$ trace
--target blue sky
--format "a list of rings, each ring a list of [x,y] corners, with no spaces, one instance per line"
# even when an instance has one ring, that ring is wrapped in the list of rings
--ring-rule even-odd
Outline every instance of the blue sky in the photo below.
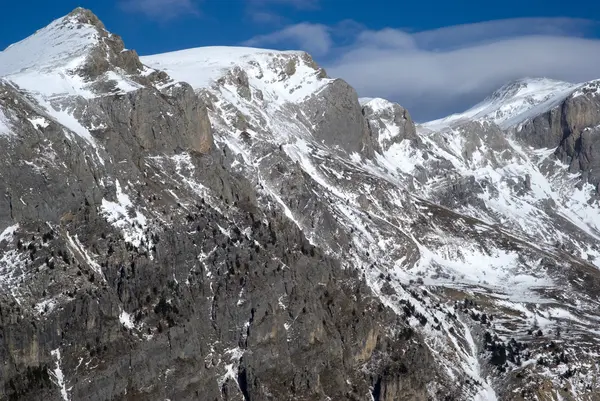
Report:
[[[92,1],[48,0],[8,1],[0,15],[0,49],[19,40],[78,6],[92,9],[111,31],[122,36],[126,45],[144,55],[206,45],[247,45],[280,49],[301,49],[309,51],[330,75],[348,80],[362,96],[381,96],[400,102],[419,120],[431,119],[466,108],[508,81],[526,76],[543,76],[572,81],[600,78],[600,8],[595,1],[573,0],[568,2],[551,0],[505,0],[501,2],[456,1],[328,0],[100,0]]]

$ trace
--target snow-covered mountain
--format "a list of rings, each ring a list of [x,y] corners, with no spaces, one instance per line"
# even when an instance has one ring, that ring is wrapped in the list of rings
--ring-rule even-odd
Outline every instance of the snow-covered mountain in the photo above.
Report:
[[[488,100],[461,115],[415,128],[406,110],[382,99],[364,99],[358,104],[353,91],[337,91],[335,97],[354,104],[347,109],[362,108],[373,152],[336,151],[346,145],[346,139],[324,145],[313,123],[323,109],[313,105],[326,91],[319,85],[313,96],[287,101],[284,90],[279,96],[235,96],[239,92],[259,94],[273,88],[262,79],[264,70],[274,68],[265,57],[245,74],[234,66],[226,73],[221,70],[195,88],[207,101],[217,140],[238,156],[233,164],[249,177],[257,177],[260,184],[312,240],[352,267],[363,269],[372,288],[391,305],[398,304],[398,298],[414,300],[402,285],[419,280],[444,294],[449,288],[478,297],[494,305],[487,313],[512,310],[516,316],[494,325],[501,341],[528,339],[526,334],[544,318],[544,331],[553,333],[562,326],[583,323],[588,329],[594,326],[597,303],[591,286],[584,296],[578,283],[569,283],[570,269],[597,272],[600,215],[594,187],[570,172],[552,156],[553,149],[535,149],[518,140],[512,128],[557,106],[584,86],[545,80],[526,80],[503,87]],[[146,65],[165,69],[178,80],[189,76],[189,69],[179,69],[178,53],[141,58]],[[559,376],[564,366],[556,365],[554,374],[534,366],[546,351],[531,351],[527,369],[520,368],[522,362],[508,364],[517,376],[533,370],[545,377]],[[213,49],[190,50],[197,56],[194,63],[203,72],[206,57]],[[427,333],[440,354],[453,348],[452,340],[442,346],[435,333]],[[480,393],[492,400],[484,373],[472,371],[482,385]],[[354,127],[338,129],[353,139],[363,128],[358,122]],[[572,353],[574,358],[594,355],[595,346]],[[227,60],[224,64],[242,66],[248,56],[242,56],[236,61]],[[528,392],[520,380],[509,391]],[[453,359],[444,361],[450,372],[458,366]],[[336,139],[344,137],[332,127],[327,133]],[[279,85],[286,86],[287,75],[279,73]],[[235,86],[236,79],[218,77],[241,73]],[[301,186],[307,189],[298,193],[289,189]],[[283,173],[272,166],[285,165]],[[586,381],[596,374],[588,370]],[[575,384],[573,392],[585,390]],[[384,279],[392,271],[392,281]],[[460,369],[466,371],[470,359]],[[478,356],[475,345],[470,350]]]
[[[423,124],[424,126],[433,129],[440,129],[465,122],[470,120],[489,121],[494,123],[505,129],[518,124],[528,119],[536,116],[558,105],[585,84],[575,84],[543,78],[525,78],[510,83],[497,90],[490,96],[467,111]]]
[[[0,141],[8,156],[0,164],[0,181],[6,189],[0,210],[0,354],[6,362],[0,369],[0,395],[16,400],[201,399],[508,400],[596,400],[599,376],[600,210],[597,196],[600,123],[599,80],[577,85],[543,79],[525,79],[505,86],[469,111],[415,127],[408,110],[384,99],[360,99],[346,82],[330,77],[305,53],[245,48],[207,47],[138,58],[88,10],[79,9],[0,53]]]

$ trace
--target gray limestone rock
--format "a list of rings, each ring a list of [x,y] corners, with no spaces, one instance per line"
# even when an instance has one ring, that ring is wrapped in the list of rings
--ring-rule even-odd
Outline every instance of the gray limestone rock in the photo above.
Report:
[[[600,184],[600,151],[597,132],[600,125],[600,96],[593,83],[583,88],[581,95],[577,92],[566,99],[558,106],[526,122],[516,130],[517,137],[537,148],[557,148],[555,154],[562,162],[568,164],[571,172],[581,172],[585,180],[593,184]]]
[[[119,68],[129,74],[137,74],[142,70],[143,66],[136,52],[132,50],[126,50],[123,42],[120,36],[111,33],[106,30],[104,24],[89,10],[81,8],[77,8],[68,15],[76,18],[82,24],[88,24],[95,27],[100,38],[100,43],[89,52],[85,64],[80,68],[79,73],[86,79],[91,80],[115,68]]]
[[[358,97],[355,90],[343,80],[335,79],[318,93],[305,101],[305,106],[309,112],[309,118],[314,127],[314,134],[317,139],[328,145],[337,147],[349,153],[356,152],[368,157],[373,155],[375,145],[366,121],[362,114],[362,110],[358,101]]]
[[[98,106],[107,117],[110,130],[118,132],[121,137],[127,137],[126,144],[135,139],[143,150],[154,152],[166,152],[170,153],[184,150],[204,154],[210,153],[213,145],[212,133],[205,106],[196,95],[191,87],[184,83],[178,83],[168,87],[161,92],[153,88],[141,89],[122,96],[106,97],[99,99]],[[111,137],[105,134],[106,139]],[[149,119],[149,115],[155,118]]]
[[[249,85],[248,77],[245,71],[239,67],[234,67],[232,70],[228,71],[227,75],[219,79],[218,83],[222,85],[226,82],[233,86],[237,87],[237,93],[243,98],[249,101],[252,97],[252,94]]]
[[[408,140],[412,142],[417,146],[421,143],[417,135],[415,125],[408,111],[398,104],[385,101],[382,99],[377,99],[372,102],[365,104],[362,109],[362,113],[368,122],[371,135],[380,146],[382,151],[386,150],[394,143],[399,143],[404,140]],[[397,127],[397,132],[387,132],[389,127]],[[375,106],[373,102],[377,103]]]

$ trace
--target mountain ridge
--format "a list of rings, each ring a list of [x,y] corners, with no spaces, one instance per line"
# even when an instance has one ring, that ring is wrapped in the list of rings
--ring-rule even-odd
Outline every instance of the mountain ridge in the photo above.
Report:
[[[582,86],[554,106],[508,130],[487,119],[471,118],[438,130],[415,125],[406,109],[382,99],[363,100],[342,80],[329,78],[306,53],[214,48],[138,58],[131,52],[133,70],[125,71],[109,50],[108,63],[66,72],[104,85],[111,70],[132,87],[95,85],[87,98],[77,91],[56,93],[15,85],[8,74],[0,88],[0,139],[8,157],[0,165],[0,180],[8,195],[0,200],[0,354],[7,363],[1,368],[0,395],[14,400],[135,399],[344,399],[388,401],[400,399],[509,400],[594,400],[597,393],[597,331],[600,279],[600,209],[592,182],[594,167],[573,164],[572,160],[593,160],[593,147],[586,145],[600,119],[593,111],[597,101],[594,82]],[[554,145],[553,129],[581,144],[570,149],[567,139],[546,150],[535,139]],[[70,134],[74,127],[90,137],[84,140]],[[90,11],[79,9],[73,13],[89,17]],[[570,159],[571,167],[561,157],[561,148]],[[556,125],[545,131],[544,120]]]
[[[491,95],[476,105],[462,113],[458,113],[438,120],[424,123],[421,125],[432,127],[441,128],[445,125],[449,126],[453,123],[458,123],[462,120],[474,119],[489,120],[506,129],[516,125],[530,118],[540,114],[552,108],[585,84],[575,84],[544,78],[523,78],[508,83],[499,88]]]

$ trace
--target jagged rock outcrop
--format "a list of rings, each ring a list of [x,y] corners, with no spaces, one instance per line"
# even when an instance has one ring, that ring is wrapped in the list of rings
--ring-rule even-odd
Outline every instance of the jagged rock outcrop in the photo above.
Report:
[[[357,93],[349,84],[337,78],[305,102],[309,120],[313,126],[315,138],[328,146],[337,147],[349,153],[355,152],[369,157],[373,155],[377,144],[377,139],[372,136],[362,112]]]
[[[585,180],[595,185],[600,184],[600,156],[597,135],[600,124],[600,100],[599,81],[593,81],[580,88],[555,107],[522,124],[516,131],[516,135],[527,143],[539,148],[556,148],[556,155],[564,163],[568,165],[571,172],[581,172]]]
[[[89,10],[81,8],[77,8],[66,17],[66,19],[74,18],[77,24],[73,25],[66,24],[58,29],[80,29],[83,25],[94,27],[97,33],[99,39],[98,44],[91,49],[87,55],[86,60],[77,70],[85,79],[93,79],[111,70],[118,68],[129,74],[137,74],[141,72],[143,67],[136,52],[133,50],[126,49],[120,36],[111,33],[107,31],[103,23]]]
[[[388,150],[391,145],[406,140],[416,144],[420,143],[419,139],[416,133],[415,125],[408,111],[401,106],[383,99],[373,99],[362,105],[362,113],[368,122],[371,133],[371,137],[377,141],[381,150],[384,151]]]

